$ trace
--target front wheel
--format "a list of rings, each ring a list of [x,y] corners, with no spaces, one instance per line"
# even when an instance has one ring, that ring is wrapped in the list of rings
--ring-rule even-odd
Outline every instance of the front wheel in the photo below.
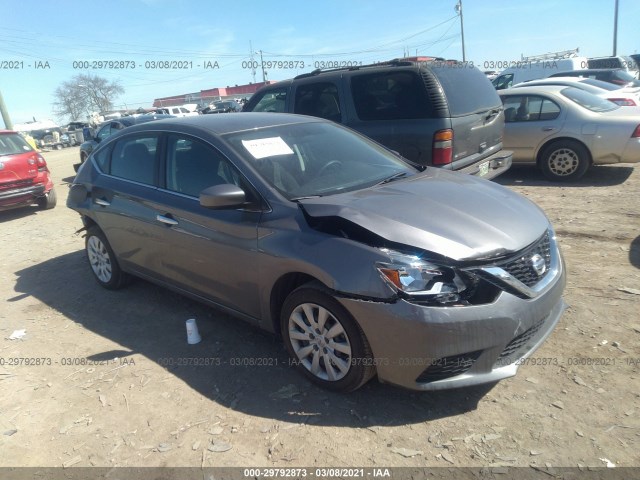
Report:
[[[85,241],[87,256],[93,273],[95,278],[100,285],[107,289],[115,290],[124,286],[128,280],[128,275],[121,270],[116,260],[115,255],[102,231],[98,227],[93,227],[88,230]]]
[[[573,181],[578,179],[584,175],[588,169],[590,164],[590,155],[588,150],[581,144],[575,141],[567,140],[552,143],[546,147],[542,153],[540,161],[540,167],[543,173],[549,180],[556,181]]]
[[[315,384],[327,389],[343,392],[354,391],[367,382],[375,373],[373,358],[370,347],[360,327],[343,306],[328,294],[310,285],[305,285],[293,291],[284,302],[281,318],[281,330],[286,347],[298,369]]]

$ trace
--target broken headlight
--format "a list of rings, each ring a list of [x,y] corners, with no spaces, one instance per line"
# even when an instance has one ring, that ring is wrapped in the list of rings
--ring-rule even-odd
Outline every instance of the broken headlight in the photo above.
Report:
[[[467,289],[467,285],[457,272],[453,268],[441,266],[427,261],[415,255],[410,255],[387,249],[382,249],[390,258],[390,262],[377,262],[376,267],[385,282],[400,293],[404,293],[414,296],[426,296],[440,303],[454,303],[460,301],[460,294]]]

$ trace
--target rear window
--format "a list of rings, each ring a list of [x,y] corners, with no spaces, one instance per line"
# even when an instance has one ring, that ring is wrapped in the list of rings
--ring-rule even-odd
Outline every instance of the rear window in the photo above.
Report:
[[[586,78],[582,80],[580,80],[581,82],[582,83],[596,87],[610,91],[616,90],[620,87],[616,85],[611,83],[595,79],[590,78]]]
[[[12,133],[8,134],[0,134],[0,155],[11,155],[33,151],[31,147],[22,136],[16,133]]]
[[[614,103],[585,91],[577,88],[570,87],[562,90],[560,93],[567,98],[587,109],[594,112],[605,112],[615,110],[621,107]]]
[[[451,116],[456,117],[489,110],[501,106],[501,101],[493,85],[479,69],[466,67],[462,64],[443,64],[430,67],[439,80],[445,92]]]

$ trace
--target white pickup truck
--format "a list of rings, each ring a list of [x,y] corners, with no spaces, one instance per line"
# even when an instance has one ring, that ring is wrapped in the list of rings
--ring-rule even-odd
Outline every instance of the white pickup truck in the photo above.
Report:
[[[158,114],[166,114],[181,117],[197,116],[200,115],[196,112],[193,112],[182,106],[172,106],[170,107],[160,107],[154,110]]]

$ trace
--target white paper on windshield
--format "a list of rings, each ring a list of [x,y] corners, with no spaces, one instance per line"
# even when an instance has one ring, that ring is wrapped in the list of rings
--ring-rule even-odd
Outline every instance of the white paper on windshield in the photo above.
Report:
[[[281,137],[269,137],[271,138],[266,138],[251,140],[242,140],[242,144],[254,158],[259,159],[272,156],[280,155],[293,154],[293,150],[287,145]]]

